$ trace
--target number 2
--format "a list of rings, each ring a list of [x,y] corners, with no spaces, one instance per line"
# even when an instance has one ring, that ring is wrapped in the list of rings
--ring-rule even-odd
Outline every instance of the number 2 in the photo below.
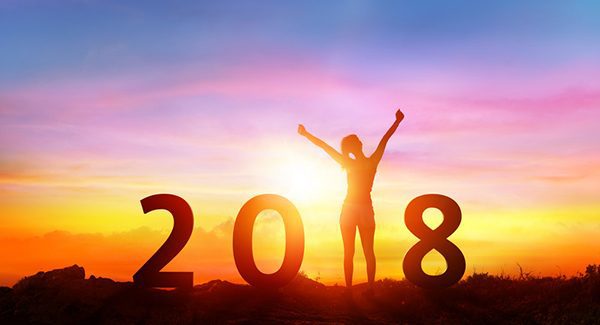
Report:
[[[193,284],[193,272],[159,272],[165,266],[178,254],[188,241],[191,235],[193,228],[193,213],[190,207],[186,201],[180,197],[170,194],[157,194],[142,199],[141,203],[144,213],[160,209],[168,210],[172,215],[174,222],[171,233],[165,242],[156,252],[133,276],[134,283],[147,287],[167,287],[192,288]]]

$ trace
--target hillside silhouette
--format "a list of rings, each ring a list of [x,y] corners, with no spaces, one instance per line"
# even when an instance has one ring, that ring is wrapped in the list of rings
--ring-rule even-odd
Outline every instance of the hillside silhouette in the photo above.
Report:
[[[264,292],[250,286],[215,280],[199,285],[188,291],[151,289],[141,288],[130,282],[116,282],[110,279],[91,276],[86,279],[83,267],[75,265],[66,268],[39,273],[24,278],[12,287],[0,287],[0,324],[25,323],[42,324],[103,323],[133,324],[138,323],[160,324],[169,323],[185,324],[198,323],[394,323],[492,324],[497,323],[567,323],[590,324],[597,323],[600,318],[600,265],[589,265],[585,272],[574,277],[536,277],[526,273],[514,278],[480,273],[474,274],[450,288],[440,291],[424,290],[408,282],[385,279],[375,282],[375,298],[364,299],[363,294],[367,286],[358,284],[351,298],[344,294],[344,286],[326,286],[301,274],[290,284],[276,292]]]

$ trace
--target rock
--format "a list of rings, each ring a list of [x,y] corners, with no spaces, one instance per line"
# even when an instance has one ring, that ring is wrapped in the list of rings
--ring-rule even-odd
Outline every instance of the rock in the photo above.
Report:
[[[77,265],[46,272],[39,272],[35,275],[26,277],[22,279],[13,286],[13,289],[18,292],[25,290],[27,290],[32,287],[38,288],[41,286],[52,286],[61,285],[67,282],[75,281],[79,280],[80,281],[85,279],[85,272],[84,268]]]

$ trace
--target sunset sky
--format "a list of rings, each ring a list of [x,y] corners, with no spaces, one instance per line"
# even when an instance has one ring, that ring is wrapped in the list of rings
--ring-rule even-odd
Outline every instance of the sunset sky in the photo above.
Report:
[[[196,283],[218,278],[243,283],[233,262],[231,238],[234,219],[242,205],[256,194],[273,193],[288,197],[299,209],[305,226],[306,246],[302,271],[328,284],[343,282],[342,244],[338,221],[346,185],[344,171],[323,152],[295,133],[298,122],[337,148],[343,135],[358,133],[370,154],[393,120],[398,107],[407,115],[387,147],[372,192],[377,224],[375,241],[379,278],[403,278],[402,257],[417,240],[404,226],[404,209],[410,200],[425,193],[442,193],[457,201],[463,212],[462,224],[450,238],[466,256],[467,271],[516,274],[520,263],[525,271],[543,275],[574,274],[600,258],[600,3],[593,1],[501,1],[495,3],[472,1],[383,1],[221,2],[45,1],[0,1],[0,285],[11,285],[24,275],[74,264],[85,266],[87,273],[127,281],[158,248],[171,231],[172,219],[166,212],[143,213],[139,200],[155,193],[173,193],[187,200],[195,213],[195,228],[189,243],[165,270],[194,272]],[[257,264],[265,273],[277,270],[285,247],[283,224],[279,217],[267,214],[256,221],[254,247]],[[430,274],[446,268],[442,257],[428,256],[424,263]],[[365,281],[364,261],[357,242],[355,278]],[[428,210],[427,221],[440,223],[441,214]]]

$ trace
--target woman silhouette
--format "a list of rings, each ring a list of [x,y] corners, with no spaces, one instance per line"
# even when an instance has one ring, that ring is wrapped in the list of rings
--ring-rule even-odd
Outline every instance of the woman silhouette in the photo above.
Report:
[[[340,218],[340,225],[344,247],[344,268],[346,285],[349,290],[352,286],[353,262],[355,247],[356,228],[358,228],[366,261],[369,288],[368,292],[372,294],[376,265],[374,250],[374,236],[375,228],[374,213],[370,195],[377,167],[383,155],[387,143],[404,117],[403,113],[398,109],[395,121],[383,137],[374,153],[369,157],[365,156],[362,149],[362,143],[355,134],[348,135],[341,140],[341,154],[323,141],[308,132],[301,123],[298,127],[298,133],[306,138],[326,152],[346,170],[348,187]]]

